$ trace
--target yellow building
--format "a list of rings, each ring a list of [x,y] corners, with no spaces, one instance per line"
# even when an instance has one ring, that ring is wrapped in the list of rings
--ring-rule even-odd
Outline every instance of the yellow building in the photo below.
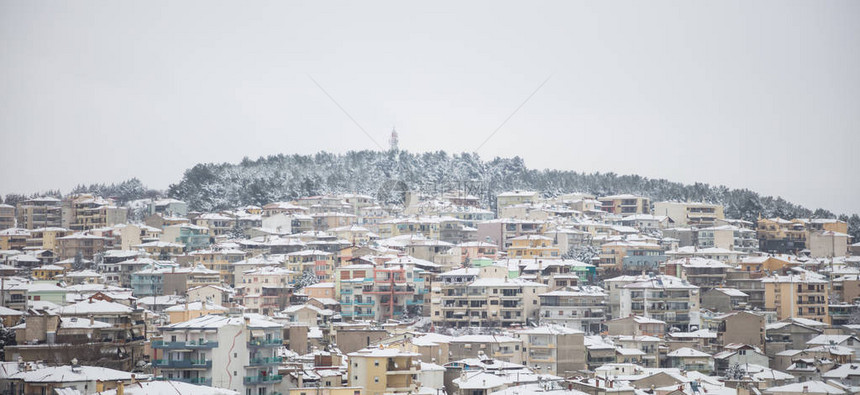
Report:
[[[24,250],[27,246],[27,240],[30,236],[30,231],[20,228],[11,228],[0,231],[0,250]]]
[[[497,196],[497,208],[501,209],[505,207],[522,204],[530,204],[538,203],[540,197],[537,192],[529,191],[520,191],[511,191],[502,193]]]
[[[616,195],[601,197],[597,199],[601,204],[601,210],[609,213],[625,215],[636,214],[651,214],[650,200],[647,198],[639,196],[624,194],[626,195]]]
[[[70,230],[64,228],[54,227],[48,228],[38,228],[30,231],[30,236],[27,240],[27,246],[36,249],[42,249],[51,251],[55,251],[58,247],[57,239],[63,237],[73,234]]]
[[[507,250],[508,258],[527,259],[542,257],[559,257],[559,249],[552,244],[553,240],[549,237],[538,235],[525,235],[511,239],[511,245]]]
[[[60,266],[54,265],[43,265],[32,270],[32,274],[36,279],[41,280],[54,280],[57,276],[65,274],[66,268]]]
[[[242,250],[226,249],[224,250],[200,250],[189,253],[192,258],[193,265],[201,265],[210,270],[218,271],[221,276],[221,282],[235,287],[235,274],[233,270],[233,264],[246,259],[246,253]]]
[[[351,386],[364,388],[366,395],[379,395],[391,393],[411,393],[417,390],[417,386],[413,381],[413,375],[418,374],[418,370],[413,364],[413,359],[421,356],[417,353],[405,352],[395,348],[374,348],[370,347],[349,354],[349,374],[348,385]]]
[[[802,273],[783,276],[772,276],[761,279],[765,289],[765,309],[776,311],[778,321],[789,318],[805,318],[829,324],[830,320],[828,312],[829,285],[827,281],[811,273]]]

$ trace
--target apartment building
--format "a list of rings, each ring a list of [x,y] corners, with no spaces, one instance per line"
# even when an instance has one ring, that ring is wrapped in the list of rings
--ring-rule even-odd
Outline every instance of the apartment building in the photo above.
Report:
[[[184,245],[186,250],[191,251],[207,248],[211,244],[211,239],[208,227],[194,225],[189,223],[172,224],[165,227],[160,237],[161,241],[173,243],[178,243]]]
[[[208,234],[216,237],[226,235],[231,232],[237,227],[236,218],[219,213],[206,213],[200,215],[194,219],[195,225],[205,227],[209,230]]]
[[[542,221],[503,218],[480,223],[478,223],[477,240],[483,241],[496,244],[499,248],[504,250],[508,248],[512,245],[511,239],[526,235],[538,235],[543,234],[546,224]]]
[[[547,285],[519,279],[505,278],[479,278],[467,284],[447,284],[440,287],[438,294],[434,295],[431,300],[432,320],[436,325],[460,327],[473,326],[498,327],[507,327],[526,324],[539,321],[540,300],[538,295],[546,292]]]
[[[806,248],[807,230],[803,221],[793,220],[791,221],[780,218],[776,218],[764,219],[760,218],[757,222],[756,227],[757,238],[759,239],[760,250],[764,252],[779,253],[793,253],[798,252]]]
[[[539,202],[540,196],[538,192],[530,191],[517,191],[504,192],[497,195],[496,200],[496,205],[498,209],[521,204],[534,204]]]
[[[17,226],[26,229],[33,229],[41,227],[62,227],[62,204],[61,200],[50,197],[41,197],[22,201],[17,204]]]
[[[46,227],[42,228],[35,228],[30,231],[30,236],[27,240],[27,249],[40,249],[52,251],[57,251],[59,244],[57,240],[58,238],[67,236],[73,233],[69,230],[64,228],[54,227]]]
[[[676,327],[683,331],[687,331],[692,326],[700,326],[699,299],[699,287],[677,277],[665,275],[654,275],[643,281],[636,282],[625,285],[619,289],[610,289],[610,294],[619,292],[619,316],[624,317],[632,315],[643,316],[666,322],[668,328]]]
[[[59,260],[71,259],[76,258],[79,254],[84,259],[92,260],[96,254],[104,251],[108,239],[98,236],[80,233],[76,233],[71,235],[57,238],[56,240],[58,245],[57,256]]]
[[[21,228],[7,228],[9,229],[0,230],[0,250],[16,250],[23,251],[27,246],[27,241],[30,237],[31,233],[29,230]]]
[[[15,227],[15,220],[16,222],[15,213],[15,207],[11,205],[4,204],[0,204],[0,230],[4,230],[6,229]]]
[[[277,349],[283,345],[281,334],[283,326],[277,323],[256,318],[207,315],[187,321],[172,324],[158,328],[161,339],[152,341],[153,365],[159,378],[221,388],[225,388],[245,394],[274,394],[276,386],[284,380],[277,370],[283,359],[277,355]]]
[[[287,261],[286,264],[288,269],[300,273],[311,273],[317,277],[320,281],[332,281],[335,265],[335,254],[319,250],[302,250],[295,252],[286,254]]]
[[[777,319],[781,320],[789,318],[800,318],[812,320],[824,323],[831,323],[828,313],[829,293],[829,286],[827,281],[816,274],[804,272],[800,274],[791,274],[783,276],[777,275],[762,278],[765,290],[765,309],[776,311]]]
[[[423,277],[424,271],[412,265],[389,264],[377,266],[362,264],[339,267],[336,279],[336,287],[339,292],[343,318],[356,320],[371,319],[382,321],[424,314],[425,296],[429,294],[428,281]]]
[[[750,253],[758,251],[759,247],[759,243],[754,230],[739,227],[731,225],[720,225],[699,229],[697,231],[697,246],[700,248],[710,248],[715,247],[730,250],[735,250]]]
[[[807,246],[811,257],[816,258],[842,257],[848,255],[848,247],[851,236],[845,233],[826,230],[812,230],[808,232],[807,242]]]
[[[557,326],[542,326],[527,329],[516,332],[516,336],[523,340],[523,364],[542,373],[564,377],[572,376],[586,369],[586,350],[583,332],[575,329]]]
[[[667,259],[662,246],[652,243],[640,241],[615,241],[600,245],[601,248],[599,270],[612,270],[630,272],[639,272],[657,269]]]
[[[507,255],[511,258],[521,259],[544,258],[557,258],[560,256],[558,247],[553,245],[553,239],[540,235],[524,235],[510,239],[511,246],[507,248]]]
[[[600,333],[602,324],[608,318],[607,304],[608,296],[601,287],[593,286],[578,286],[576,287],[568,287],[538,295],[540,299],[540,323],[560,326],[583,331],[590,334]]]
[[[62,213],[63,227],[67,227],[73,231],[79,232],[89,230],[111,226],[127,222],[128,209],[121,207],[117,207],[113,201],[89,194],[81,194],[66,198],[62,203]]]
[[[349,387],[359,387],[363,389],[363,393],[369,395],[398,394],[405,394],[414,393],[418,388],[412,377],[420,372],[412,360],[417,361],[421,354],[403,351],[395,348],[370,347],[349,354],[348,383]]]
[[[245,307],[247,313],[256,313],[270,315],[287,307],[293,290],[293,283],[299,278],[299,273],[277,266],[266,266],[244,271],[241,282],[236,284],[236,302]]]
[[[217,250],[208,249],[194,251],[188,254],[191,258],[192,265],[201,265],[210,270],[220,273],[221,282],[231,286],[235,286],[235,274],[233,270],[233,265],[238,262],[242,261],[247,257],[247,252],[235,249],[219,249]]]
[[[597,199],[601,204],[600,209],[605,212],[613,214],[623,215],[642,214],[651,214],[651,203],[649,199],[644,197],[627,194],[623,194],[621,195],[615,195],[600,197]]]
[[[724,219],[724,209],[722,205],[697,202],[664,202],[654,202],[654,215],[661,215],[669,217],[673,225],[677,227],[685,227],[689,226],[704,227],[714,226],[718,220]]]
[[[147,212],[152,215],[158,214],[164,216],[173,216],[186,217],[188,209],[186,203],[182,201],[174,199],[159,199],[147,203]]]

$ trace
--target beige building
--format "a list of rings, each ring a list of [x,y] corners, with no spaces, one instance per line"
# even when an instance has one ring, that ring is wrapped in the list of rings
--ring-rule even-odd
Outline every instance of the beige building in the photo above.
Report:
[[[444,284],[431,299],[431,320],[437,325],[460,327],[474,326],[507,327],[514,325],[525,325],[531,322],[538,322],[540,303],[539,295],[547,291],[547,285],[520,279],[505,278],[479,278],[466,284]]]
[[[50,197],[41,197],[22,201],[17,204],[17,222],[19,227],[27,229],[32,229],[42,227],[62,227],[62,215],[61,200]]]
[[[418,370],[413,364],[413,359],[421,356],[416,353],[405,352],[395,348],[375,348],[371,347],[348,354],[349,358],[348,379],[349,386],[363,388],[366,395],[378,395],[394,393],[411,393],[417,390],[417,386],[413,381],[413,375],[417,374]]]
[[[529,191],[509,191],[497,195],[497,208],[501,209],[505,207],[523,204],[531,204],[538,203],[539,199],[539,195],[537,192]]]
[[[70,235],[72,233],[68,229],[62,228],[35,228],[30,233],[30,238],[27,239],[27,248],[40,249],[53,251],[57,251],[58,247],[58,243],[57,239],[63,237]]]
[[[654,214],[668,216],[672,222],[672,226],[680,227],[691,226],[714,226],[718,220],[724,219],[724,209],[722,205],[698,202],[671,202],[665,201],[654,203]]]
[[[15,227],[15,207],[10,205],[4,204],[0,204],[0,230],[2,230]]]
[[[56,239],[59,246],[57,256],[59,260],[71,259],[76,257],[79,252],[83,259],[88,259],[92,260],[96,254],[104,251],[107,239],[102,237],[91,235],[78,233]]]
[[[523,340],[523,358],[526,366],[542,373],[564,377],[569,377],[586,369],[586,350],[584,342],[584,332],[559,326],[542,326],[517,332],[517,336]]]
[[[644,197],[626,194],[621,195],[616,195],[601,197],[597,199],[601,204],[601,210],[613,214],[627,215],[638,214],[651,214],[651,204],[649,199]],[[657,214],[663,215],[661,212]]]
[[[830,317],[828,316],[829,286],[827,281],[811,273],[802,273],[783,276],[776,275],[769,277],[765,277],[762,281],[765,288],[765,309],[776,311],[777,319],[782,320],[788,318],[803,318],[826,323],[830,323]]]
[[[128,209],[116,206],[113,201],[89,194],[81,194],[70,197],[63,201],[62,206],[63,210],[62,217],[64,226],[74,231],[83,231],[106,227],[127,222],[127,217]]]

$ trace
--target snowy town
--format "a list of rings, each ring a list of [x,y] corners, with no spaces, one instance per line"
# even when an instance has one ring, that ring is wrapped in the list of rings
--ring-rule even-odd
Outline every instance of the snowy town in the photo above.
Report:
[[[750,221],[727,217],[719,203],[653,200],[632,194],[601,196],[579,193],[548,196],[538,191],[512,190],[496,194],[492,208],[464,191],[450,190],[435,194],[405,192],[402,202],[392,205],[363,194],[311,196],[210,212],[192,211],[186,202],[164,197],[118,203],[114,197],[82,193],[60,197],[36,196],[0,205],[0,344],[3,358],[0,380],[1,394],[129,394],[366,395],[399,394],[498,395],[535,393],[589,395],[791,395],[860,394],[860,243],[853,242],[846,221],[835,218],[760,218]]]

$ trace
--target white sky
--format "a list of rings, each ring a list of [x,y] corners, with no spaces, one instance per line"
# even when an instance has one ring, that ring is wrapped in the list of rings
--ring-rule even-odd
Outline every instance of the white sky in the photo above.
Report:
[[[0,1],[0,193],[69,189],[78,183],[117,182],[136,176],[151,187],[162,188],[179,181],[184,170],[199,162],[236,162],[245,156],[373,149],[377,147],[308,79],[310,74],[383,146],[393,124],[401,134],[401,148],[413,151],[473,151],[548,75],[553,77],[478,153],[484,158],[520,155],[529,167],[609,172],[749,188],[814,208],[823,207],[838,212],[860,212],[860,158],[855,154],[860,146],[860,1],[581,2],[332,2],[23,1]]]

